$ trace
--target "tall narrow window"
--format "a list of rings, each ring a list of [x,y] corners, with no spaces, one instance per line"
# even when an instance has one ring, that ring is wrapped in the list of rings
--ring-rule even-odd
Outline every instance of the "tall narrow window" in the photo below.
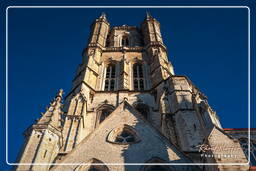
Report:
[[[124,36],[122,39],[122,46],[129,46],[129,41],[127,36]]]
[[[106,70],[105,85],[104,90],[107,91],[113,91],[115,87],[115,80],[116,74],[115,65],[109,65]]]
[[[144,90],[144,82],[143,71],[142,64],[134,64],[133,69],[133,76],[134,90],[138,91],[143,90]]]

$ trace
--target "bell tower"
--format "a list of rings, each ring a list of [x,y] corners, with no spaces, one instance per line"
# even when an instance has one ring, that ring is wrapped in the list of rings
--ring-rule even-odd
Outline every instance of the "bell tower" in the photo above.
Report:
[[[126,168],[126,166],[108,166],[103,163],[147,163],[178,162],[182,163],[203,162],[198,151],[195,147],[204,143],[208,138],[210,143],[214,144],[208,134],[220,136],[225,140],[226,136],[221,133],[221,126],[217,115],[210,107],[205,96],[199,90],[186,76],[175,75],[172,64],[168,60],[167,48],[164,44],[160,29],[160,23],[148,13],[140,26],[132,26],[124,25],[111,27],[104,12],[100,17],[95,20],[91,26],[91,31],[88,43],[82,54],[82,62],[78,67],[72,83],[72,87],[65,97],[63,108],[61,103],[63,91],[61,90],[36,124],[27,131],[27,139],[20,159],[21,163],[61,163],[65,165],[24,166],[18,166],[16,170],[87,170],[91,169],[102,170],[141,170],[145,171],[156,170],[201,170],[197,168],[188,168],[191,166],[153,166]],[[90,163],[102,163],[102,166],[89,166]],[[64,163],[76,163],[76,165],[68,165]],[[194,160],[188,159],[188,155]],[[84,162],[89,165],[82,165]],[[231,145],[234,140],[230,140]]]

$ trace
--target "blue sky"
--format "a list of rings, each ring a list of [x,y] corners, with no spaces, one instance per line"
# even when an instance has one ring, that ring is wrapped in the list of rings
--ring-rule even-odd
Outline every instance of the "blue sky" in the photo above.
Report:
[[[81,55],[82,51],[86,46],[90,30],[90,25],[102,12],[106,13],[111,26],[116,26],[125,24],[139,26],[145,16],[147,10],[161,23],[161,29],[164,42],[168,49],[168,56],[173,65],[177,75],[186,75],[207,97],[212,108],[216,111],[220,118],[221,123],[224,128],[246,128],[248,119],[247,99],[248,85],[247,71],[248,53],[248,29],[247,25],[248,15],[248,11],[246,8],[226,9],[215,9],[211,8],[203,9],[186,9],[182,8],[162,9],[144,9],[9,9],[9,39],[8,59],[9,61],[9,118],[8,122],[9,126],[9,162],[14,162],[18,152],[23,142],[22,132],[37,119],[55,95],[58,90],[62,87],[66,93],[68,93],[78,65],[82,59]]]

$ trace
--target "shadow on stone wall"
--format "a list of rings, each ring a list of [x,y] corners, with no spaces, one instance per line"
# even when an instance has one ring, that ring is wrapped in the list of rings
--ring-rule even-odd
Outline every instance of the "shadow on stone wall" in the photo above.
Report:
[[[138,117],[138,119],[134,121],[132,127],[136,133],[139,139],[139,142],[133,142],[127,144],[129,145],[124,145],[122,152],[122,157],[123,155],[125,165],[124,167],[125,171],[137,171],[135,170],[141,171],[148,170],[152,171],[153,170],[159,171],[182,170],[200,170],[198,167],[182,165],[161,165],[161,163],[192,163],[192,161],[185,157],[185,155],[179,151],[176,147],[171,144],[168,139],[163,136],[160,131],[155,128],[146,120],[144,116],[131,106],[129,104],[129,109],[131,113],[132,113]],[[147,164],[158,163],[155,165],[146,165],[148,164],[143,165],[143,163],[149,163]],[[132,165],[135,164],[137,165]]]

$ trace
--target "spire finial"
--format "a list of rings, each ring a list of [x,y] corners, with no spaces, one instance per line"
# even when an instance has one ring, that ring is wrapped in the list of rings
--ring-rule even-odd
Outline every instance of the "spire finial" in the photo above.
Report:
[[[105,19],[106,19],[106,15],[105,12],[102,12],[100,18]]]
[[[153,18],[150,13],[151,12],[146,11],[146,19],[148,19]]]
[[[95,20],[102,21],[108,22],[106,16],[105,12],[102,12],[99,18]]]
[[[61,111],[62,105],[61,100],[62,102],[63,89],[60,89],[56,95],[56,96],[50,104],[49,108],[47,107],[45,112],[43,113],[41,117],[37,122],[37,124],[44,124],[46,125],[51,124],[51,125],[56,127],[57,128],[61,125],[60,121],[61,117],[62,109]]]
[[[57,92],[57,97],[61,97],[61,99],[64,92],[63,89],[60,89],[58,93]]]

